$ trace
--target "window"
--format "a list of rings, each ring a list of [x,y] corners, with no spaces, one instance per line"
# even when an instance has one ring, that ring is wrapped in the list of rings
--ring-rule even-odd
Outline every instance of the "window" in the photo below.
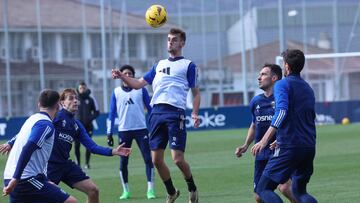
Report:
[[[10,58],[13,59],[21,60],[25,58],[24,41],[24,37],[23,33],[11,33],[9,34],[10,42],[9,48],[10,52]]]
[[[62,41],[63,57],[66,59],[77,59],[81,58],[82,54],[81,49],[82,39],[80,34],[63,34]]]
[[[45,34],[42,34],[43,58],[46,59],[54,59],[55,57],[55,39],[53,34],[43,33]],[[32,36],[33,47],[39,47],[38,39],[38,35],[37,33],[33,33]]]

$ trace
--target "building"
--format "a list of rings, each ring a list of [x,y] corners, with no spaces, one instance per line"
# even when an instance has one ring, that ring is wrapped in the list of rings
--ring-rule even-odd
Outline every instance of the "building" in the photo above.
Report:
[[[105,6],[104,13],[105,36],[106,42],[106,64],[105,75],[102,67],[101,20],[101,12],[100,7],[95,5],[81,4],[81,0],[51,0],[41,1],[38,11],[36,0],[7,0],[0,4],[1,15],[0,22],[4,22],[7,13],[10,74],[10,83],[7,83],[6,64],[5,22],[0,28],[0,117],[11,115],[16,116],[28,115],[36,111],[36,99],[40,89],[40,65],[43,60],[45,87],[59,90],[65,87],[75,88],[79,81],[87,79],[89,85],[99,104],[102,111],[107,111],[104,96],[110,94],[115,84],[111,78],[111,67],[129,63],[136,67],[138,76],[149,69],[154,61],[167,56],[166,47],[166,35],[171,25],[169,23],[158,29],[153,29],[146,24],[143,16],[126,14]],[[104,94],[102,86],[104,76],[108,85],[107,94]],[[11,100],[7,98],[7,84],[11,86]],[[39,49],[39,31],[41,29],[42,50]],[[9,100],[12,106],[11,113],[7,109]],[[41,25],[39,30],[37,24],[38,19]],[[39,12],[41,18],[36,18]],[[9,2],[5,9],[5,2]]]

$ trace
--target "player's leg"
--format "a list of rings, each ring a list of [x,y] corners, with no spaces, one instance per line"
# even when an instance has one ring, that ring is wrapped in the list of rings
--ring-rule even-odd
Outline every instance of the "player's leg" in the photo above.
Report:
[[[87,194],[88,202],[89,203],[95,203],[99,202],[99,190],[98,188],[88,176],[84,173],[80,167],[73,162],[69,160],[66,164],[62,164],[62,169],[61,167],[62,174],[57,174],[60,178],[61,176],[61,181],[68,185],[69,187],[77,189]],[[57,179],[53,177],[49,177],[50,180],[54,179],[56,180]]]
[[[154,167],[152,161],[150,149],[149,144],[148,132],[145,128],[145,130],[140,130],[137,132],[136,138],[135,138],[141,152],[145,165],[145,170],[147,178],[147,183],[148,187],[147,192],[147,198],[150,199],[154,199],[155,197],[154,184]]]
[[[263,175],[262,175],[258,183],[257,187],[256,192],[259,196],[261,200],[265,203],[283,203],[283,201],[281,199],[274,191],[278,185],[278,183]]]
[[[292,203],[298,203],[298,202],[293,195],[292,190],[292,182],[290,178],[288,181],[282,184],[279,184],[278,186],[278,190]]]
[[[122,182],[123,191],[122,195],[118,198],[121,199],[129,199],[131,195],[130,196],[130,192],[128,182],[128,166],[129,156],[120,156],[120,164],[119,173],[121,184]],[[119,144],[119,145],[125,143],[125,145],[123,146],[130,148],[132,145],[133,135],[127,131],[125,132],[118,132]]]
[[[312,148],[308,149],[299,149],[298,153],[300,157],[301,156],[302,160],[299,164],[292,178],[292,188],[294,197],[300,202],[315,203],[317,203],[317,201],[314,197],[307,193],[307,184],[309,181],[313,172],[313,162],[315,155],[315,148],[311,149]]]
[[[278,185],[284,183],[289,180],[290,176],[294,171],[297,164],[296,156],[296,152],[294,150],[288,149],[277,148],[276,150],[278,150],[273,157],[271,157],[266,166],[257,186],[256,192],[260,197],[263,202],[268,203],[281,203],[283,202],[279,196],[274,192]]]
[[[78,166],[81,166],[81,162],[80,151],[80,141],[78,140],[74,140],[74,146],[75,160]]]
[[[257,186],[264,170],[266,165],[268,161],[268,159],[264,160],[255,160],[254,169],[254,196],[257,203],[263,203],[263,202],[260,197],[256,192]]]
[[[73,187],[87,194],[87,202],[90,203],[99,203],[99,190],[95,183],[90,179],[85,179],[87,180],[83,180],[74,184],[73,183]]]
[[[85,169],[90,169],[90,160],[91,154],[90,149],[89,151],[86,147],[85,160]],[[93,134],[92,125],[91,128],[87,129],[87,131],[90,137],[92,138]]]
[[[181,171],[188,186],[189,196],[189,202],[194,203],[198,202],[198,195],[197,188],[195,184],[191,170],[189,165],[185,158],[186,136],[187,138],[185,123],[185,111],[179,111],[179,113],[172,115],[169,119],[168,124],[169,144],[171,151],[173,161],[178,167]]]
[[[163,182],[166,188],[167,192],[167,197],[166,202],[171,203],[175,201],[178,197],[180,193],[174,186],[171,178],[169,169],[164,161],[164,152],[168,142],[168,130],[166,126],[166,122],[168,118],[168,114],[158,113],[153,113],[157,107],[155,106],[149,118],[149,129],[150,135],[149,144],[151,152],[152,157],[152,161],[157,170],[159,175]]]

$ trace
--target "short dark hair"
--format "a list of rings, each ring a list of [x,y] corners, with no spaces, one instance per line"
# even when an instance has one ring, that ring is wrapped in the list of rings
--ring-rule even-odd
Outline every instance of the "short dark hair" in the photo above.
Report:
[[[71,88],[68,88],[64,89],[61,93],[60,97],[60,101],[64,101],[66,98],[67,94],[73,94],[77,95],[75,90]]]
[[[80,81],[79,86],[86,86],[88,85],[84,82],[86,81]]]
[[[265,63],[263,66],[263,68],[268,67],[269,67],[272,75],[276,75],[278,78],[278,80],[281,80],[282,78],[282,70],[280,66],[276,64]]]
[[[175,35],[179,35],[181,39],[185,42],[186,40],[186,33],[182,30],[178,28],[171,28],[169,32],[169,34]]]
[[[295,49],[288,49],[282,53],[281,56],[282,56],[285,63],[287,63],[292,73],[300,73],[302,70],[304,66],[305,62],[305,58],[304,54],[301,50]]]
[[[40,107],[47,108],[54,108],[55,106],[59,101],[60,96],[58,92],[50,89],[46,89],[42,91],[41,92],[39,96],[38,101],[40,105]]]
[[[132,73],[134,77],[135,75],[135,69],[130,65],[127,64],[122,66],[118,69],[122,72],[127,69],[128,71],[129,69]]]

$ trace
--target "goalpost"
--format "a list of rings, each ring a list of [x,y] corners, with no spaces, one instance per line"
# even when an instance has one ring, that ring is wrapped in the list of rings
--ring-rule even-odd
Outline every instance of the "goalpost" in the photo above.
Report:
[[[350,97],[350,86],[344,88],[343,74],[344,66],[347,58],[352,57],[357,57],[359,62],[357,66],[358,68],[358,72],[360,75],[360,52],[348,52],[344,53],[335,53],[313,54],[306,54],[305,57],[306,60],[304,69],[303,74],[310,84],[317,87],[313,87],[318,101],[333,101],[348,100]],[[310,76],[311,74],[309,70],[315,67],[308,67],[309,63],[310,64],[309,60],[318,60],[320,59],[333,59],[333,69],[323,73],[325,75],[330,73],[332,77],[323,79],[327,81],[317,81],[316,78],[311,80]],[[274,62],[282,67],[282,56],[277,56]],[[350,77],[349,73],[346,78]],[[343,60],[339,59],[343,58]],[[359,81],[360,84],[360,78]]]

